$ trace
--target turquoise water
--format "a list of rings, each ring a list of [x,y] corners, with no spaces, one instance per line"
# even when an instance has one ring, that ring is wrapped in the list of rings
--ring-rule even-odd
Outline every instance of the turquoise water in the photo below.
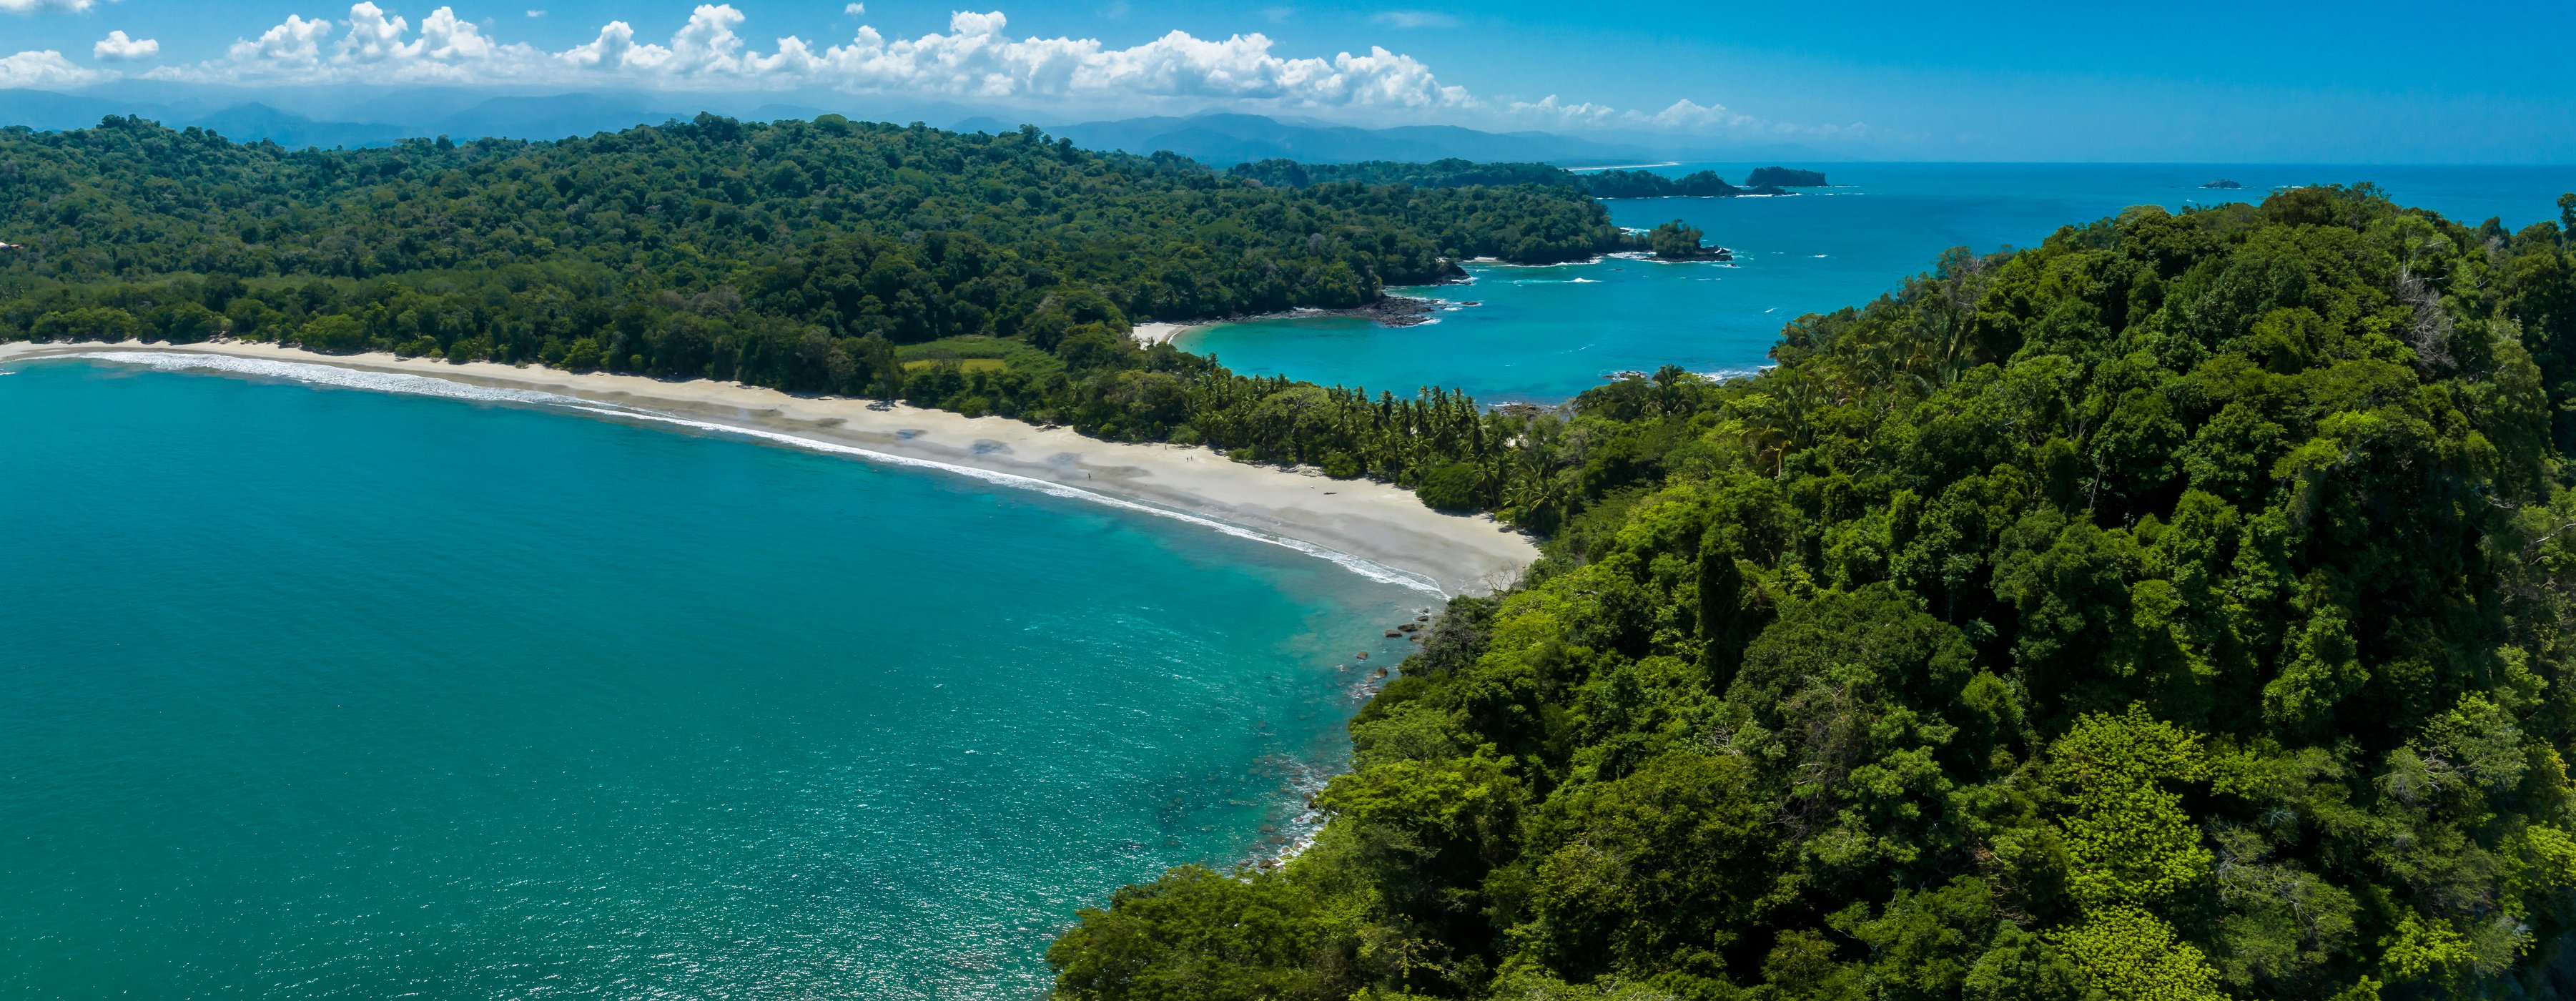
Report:
[[[1178,862],[1236,863],[1293,837],[1302,793],[1341,760],[1357,674],[1335,666],[1423,596],[1278,547],[1071,499],[761,444],[502,405],[76,361],[41,361],[0,379],[0,672],[0,996],[1028,998],[1044,990],[1043,946],[1081,907]]]
[[[1735,264],[1664,264],[1626,259],[1540,268],[1470,265],[1472,283],[1402,291],[1475,306],[1443,312],[1434,324],[1399,329],[1341,317],[1291,318],[1222,325],[1183,335],[1179,347],[1216,355],[1233,370],[1410,393],[1424,384],[1462,387],[1484,402],[1562,401],[1622,370],[1650,370],[1667,363],[1706,373],[1740,373],[1760,368],[1785,321],[1864,302],[1895,288],[1953,245],[1984,251],[2035,244],[2062,225],[2091,221],[2137,204],[2183,205],[2259,199],[2276,185],[2373,181],[2398,201],[2473,223],[2497,216],[2513,229],[2557,216],[2556,197],[2576,189],[2576,167],[2338,167],[2199,165],[1836,164],[1825,168],[1835,187],[1782,197],[1610,200],[1614,221],[1641,229],[1678,217],[1706,231],[1708,241],[1738,251]],[[1707,168],[1739,180],[1751,164],[1686,164],[1656,169],[1671,175]],[[2224,176],[2247,186],[2239,191],[2206,191],[2198,186]]]

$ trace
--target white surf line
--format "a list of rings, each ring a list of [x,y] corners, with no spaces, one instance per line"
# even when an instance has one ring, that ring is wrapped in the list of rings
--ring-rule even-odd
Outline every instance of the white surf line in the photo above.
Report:
[[[363,370],[323,364],[204,353],[137,350],[74,353],[21,359],[74,358],[114,361],[163,370],[199,369],[273,377],[346,388],[479,401],[545,405],[766,439],[813,451],[854,456],[883,464],[945,471],[989,482],[1179,520],[1236,537],[1276,545],[1332,562],[1360,576],[1445,597],[1449,595],[1427,576],[1387,566],[1306,541],[1266,533],[1217,520],[1030,477],[893,454],[765,430],[681,418],[559,393],[475,385],[424,375]]]
[[[37,361],[52,357],[105,360],[164,370],[202,369],[239,374],[264,376],[348,388],[479,401],[554,404],[587,402],[571,396],[547,392],[475,385],[422,375],[356,369],[322,364],[207,353],[135,350],[91,352],[31,357],[22,360]]]
[[[1302,540],[1266,533],[1214,519],[1142,503],[1037,478],[926,459],[898,455],[769,430],[682,418],[648,411],[616,409],[587,405],[591,400],[569,404],[570,408],[610,416],[651,421],[713,432],[749,436],[812,451],[851,456],[878,463],[943,471],[991,483],[1163,517],[1204,527],[1235,537],[1280,546],[1330,561],[1361,576],[1446,597],[1446,592],[1428,577],[1390,567]]]

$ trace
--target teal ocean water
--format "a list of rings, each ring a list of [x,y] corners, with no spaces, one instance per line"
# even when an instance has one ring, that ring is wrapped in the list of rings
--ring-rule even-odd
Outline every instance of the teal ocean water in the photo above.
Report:
[[[1356,317],[1281,318],[1215,326],[1186,334],[1177,342],[1183,349],[1214,354],[1237,372],[1294,377],[1408,394],[1425,385],[1460,386],[1484,402],[1562,401],[1622,370],[1651,370],[1668,362],[1708,374],[1758,370],[1786,320],[1865,303],[1927,269],[1941,251],[1960,245],[1982,252],[2036,244],[2062,225],[2092,221],[2132,205],[2182,206],[2263,198],[2274,186],[2371,181],[2399,201],[2472,223],[2496,216],[2512,229],[2557,216],[2556,197],[2576,189],[2576,167],[2134,165],[1832,164],[1824,167],[1834,187],[1780,197],[1642,199],[1609,201],[1615,222],[1642,229],[1677,217],[1706,231],[1708,241],[1738,251],[1734,264],[1666,264],[1626,259],[1540,268],[1470,265],[1471,283],[1401,291],[1463,304],[1429,325],[1390,329]],[[1740,180],[1752,164],[1686,164],[1655,168],[1670,175],[1706,168]],[[2246,185],[2232,192],[2199,187],[2221,177]]]
[[[1079,908],[1176,863],[1235,864],[1294,837],[1304,791],[1340,764],[1360,673],[1336,667],[1424,596],[1286,549],[1079,500],[742,440],[476,401],[49,360],[0,376],[0,648],[0,996],[1029,998],[1043,992],[1042,948]]]

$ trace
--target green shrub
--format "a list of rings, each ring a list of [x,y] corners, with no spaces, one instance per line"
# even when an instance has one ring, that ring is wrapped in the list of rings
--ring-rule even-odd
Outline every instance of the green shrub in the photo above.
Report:
[[[1483,506],[1476,470],[1465,463],[1448,463],[1433,468],[1423,474],[1416,492],[1424,504],[1437,510],[1458,512],[1476,510]]]

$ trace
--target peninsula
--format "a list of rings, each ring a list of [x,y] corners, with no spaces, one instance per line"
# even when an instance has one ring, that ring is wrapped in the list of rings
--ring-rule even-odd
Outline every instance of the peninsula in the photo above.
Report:
[[[1571,170],[1541,163],[1479,163],[1455,159],[1421,163],[1370,162],[1335,164],[1307,164],[1281,158],[1235,165],[1226,176],[1265,187],[1298,189],[1326,183],[1394,184],[1433,189],[1511,185],[1566,187],[1596,198],[1720,197],[1791,194],[1786,188],[1827,186],[1823,172],[1773,166],[1754,169],[1741,187],[1730,183],[1714,171],[1702,170],[1676,177],[1635,169]]]
[[[410,142],[384,149],[291,152],[123,117],[74,133],[0,132],[0,152],[24,171],[32,197],[0,204],[0,230],[30,241],[0,276],[0,342],[259,342],[314,350],[762,386],[797,394],[857,397],[1068,428],[1101,441],[1207,446],[1238,462],[1297,467],[1409,489],[1436,511],[1484,513],[1538,533],[1556,526],[1577,490],[1613,491],[1633,478],[1625,467],[1579,474],[1550,443],[1586,422],[1585,441],[1653,438],[1631,409],[1588,414],[1496,412],[1443,387],[1346,387],[1242,376],[1134,332],[1137,322],[1182,323],[1302,309],[1365,310],[1402,323],[1421,309],[1384,289],[1452,277],[1463,259],[1542,263],[1656,249],[1647,237],[1622,231],[1598,200],[1558,184],[1419,189],[1399,184],[1279,188],[1217,175],[1185,159],[1090,153],[1029,128],[991,136],[853,122],[830,114],[809,122],[743,123],[716,117],[558,142]],[[173,198],[170,175],[201,178],[205,202]],[[119,227],[81,226],[90,204],[119,206]]]

